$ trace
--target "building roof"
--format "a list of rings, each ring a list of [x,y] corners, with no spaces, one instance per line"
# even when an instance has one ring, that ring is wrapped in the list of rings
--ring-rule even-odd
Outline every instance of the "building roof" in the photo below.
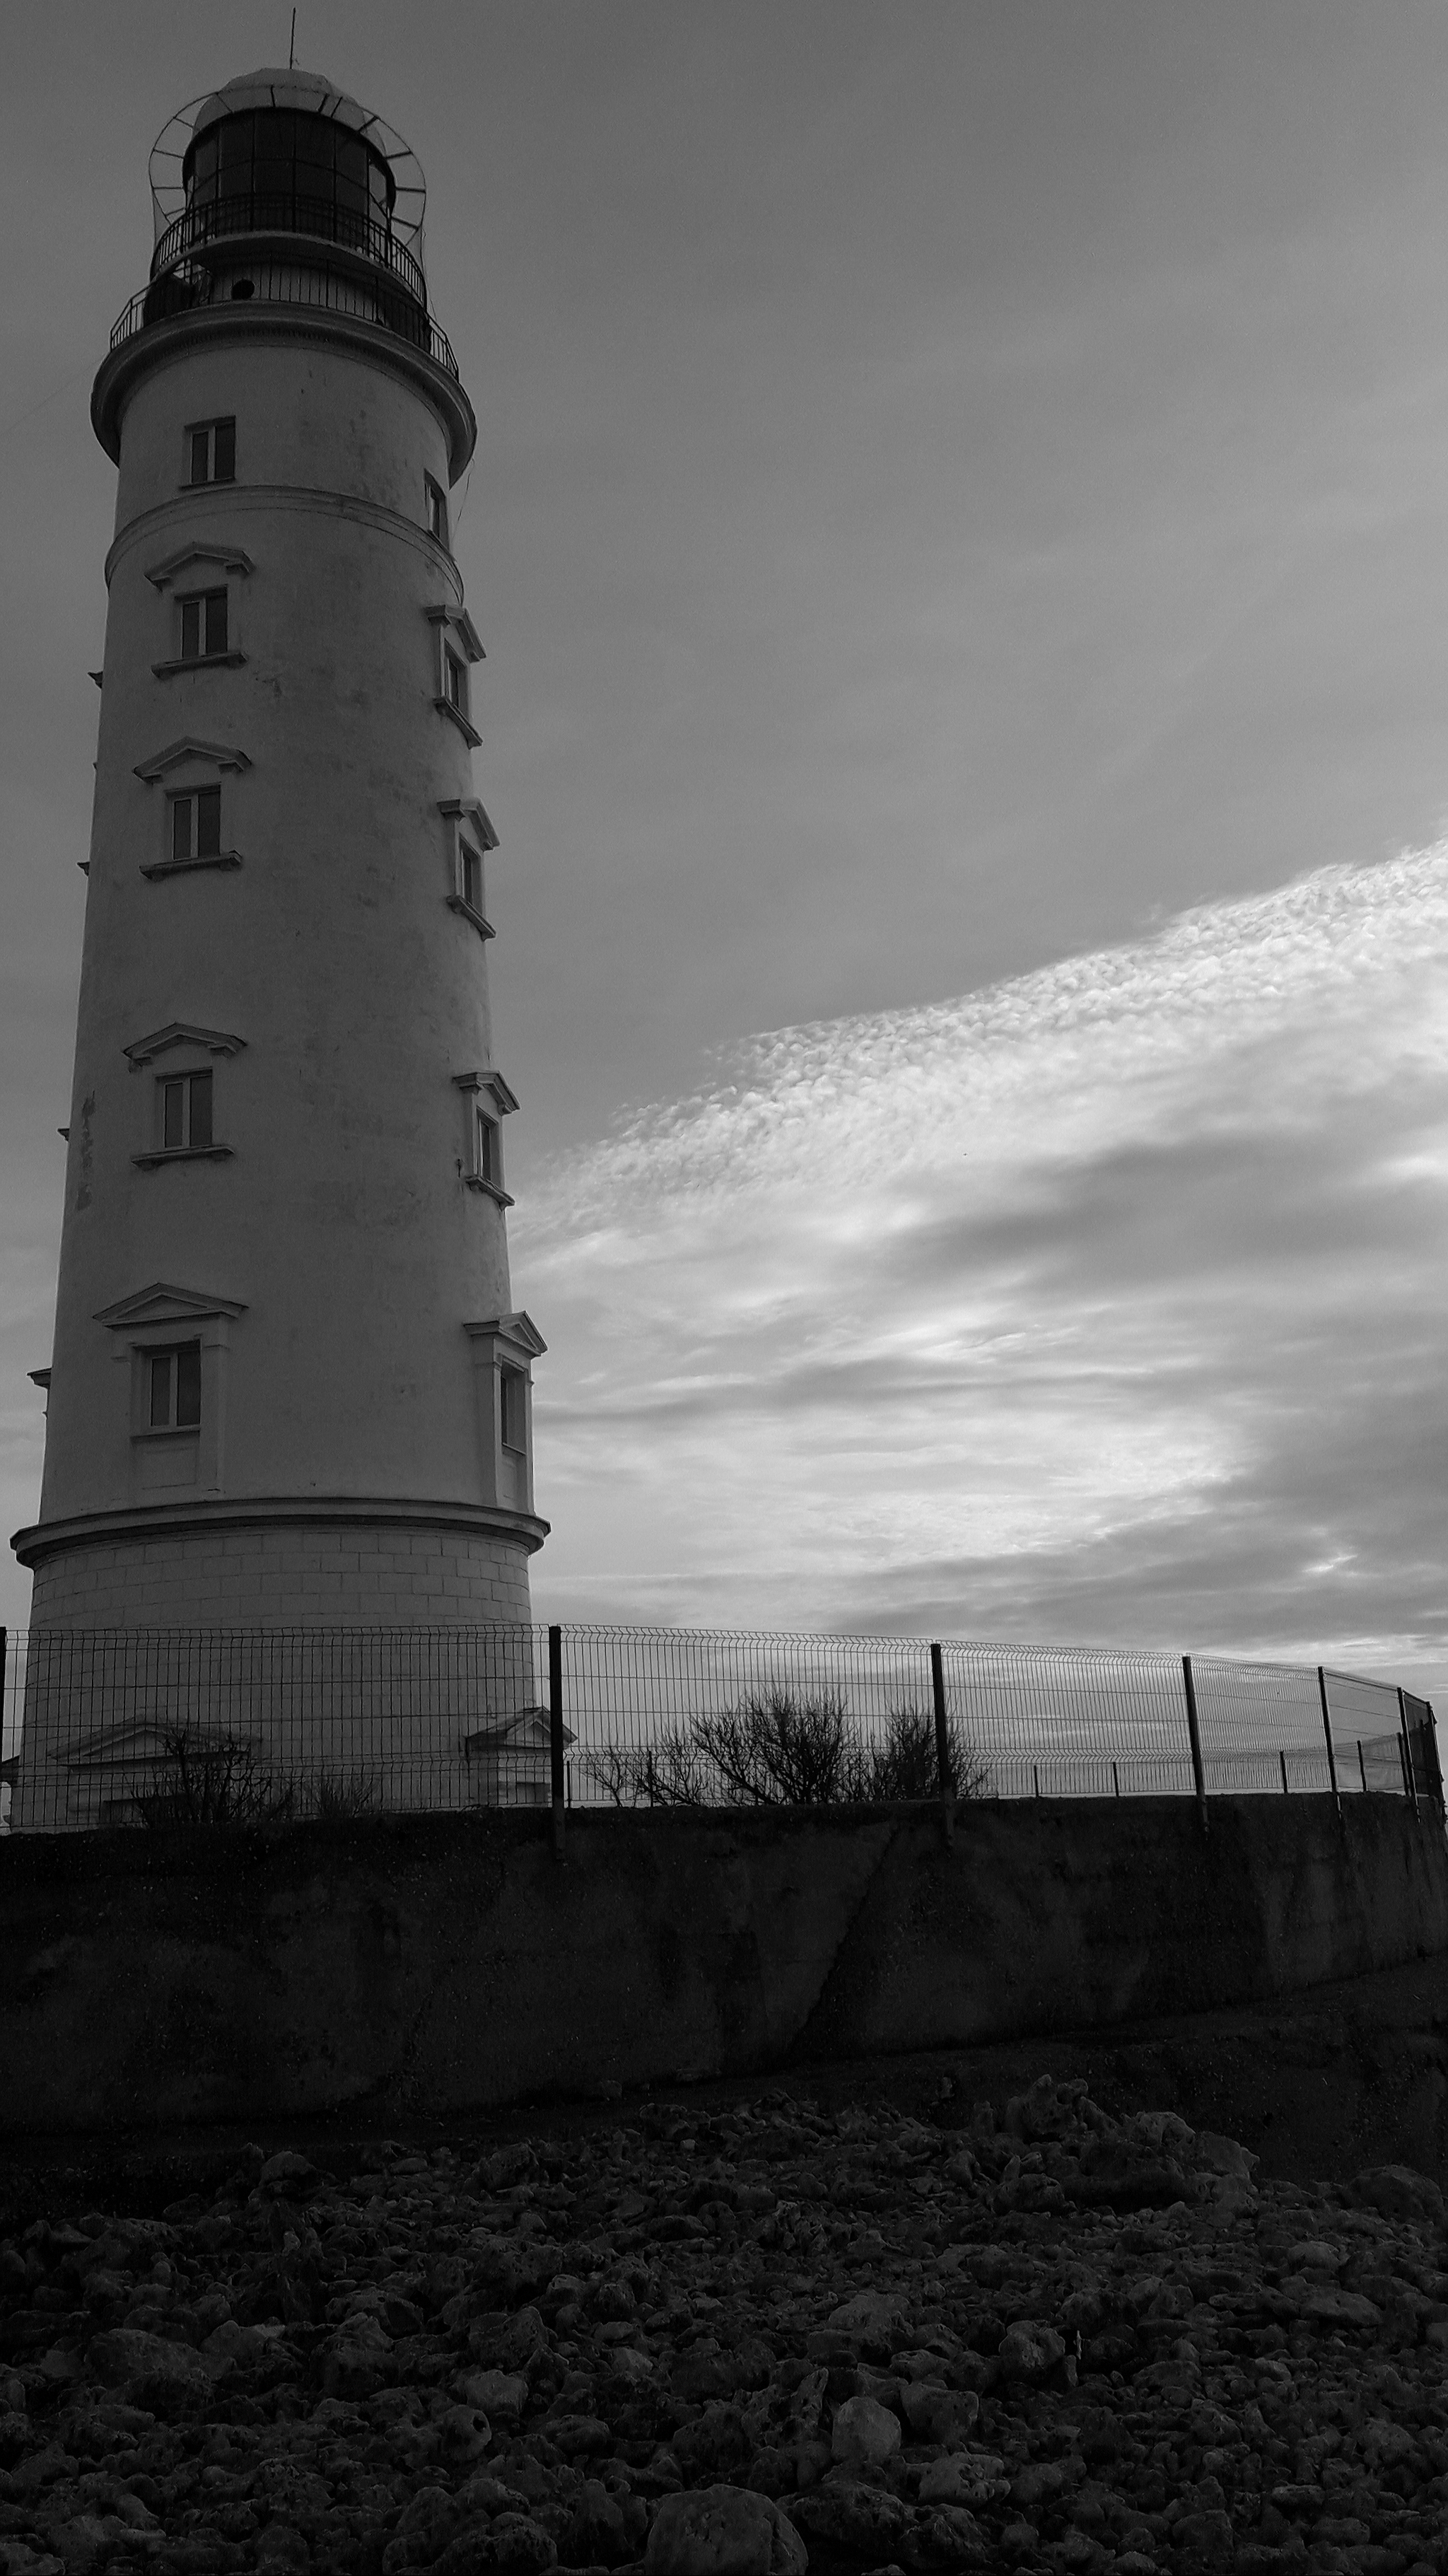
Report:
[[[264,67],[233,78],[204,100],[198,109],[192,129],[193,139],[222,118],[251,110],[274,108],[323,115],[357,132],[374,126],[376,119],[326,75],[298,68]]]

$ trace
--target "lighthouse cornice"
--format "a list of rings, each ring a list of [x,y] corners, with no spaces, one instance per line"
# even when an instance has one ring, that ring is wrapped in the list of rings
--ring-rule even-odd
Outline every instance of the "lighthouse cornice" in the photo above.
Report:
[[[455,1531],[508,1537],[530,1555],[541,1549],[552,1525],[537,1515],[491,1505],[420,1499],[320,1495],[300,1497],[237,1497],[118,1508],[40,1522],[17,1531],[10,1542],[17,1557],[27,1568],[40,1565],[47,1557],[85,1547],[105,1547],[119,1540],[245,1528],[359,1527]]]
[[[109,589],[115,570],[130,550],[178,521],[193,527],[198,506],[208,507],[218,523],[244,513],[267,517],[288,511],[327,515],[389,535],[416,551],[450,585],[457,607],[463,606],[463,580],[455,560],[430,532],[400,513],[365,496],[323,486],[271,483],[180,488],[174,497],[137,514],[116,534],[104,562],[104,580]],[[185,551],[202,557],[236,553],[218,541],[210,546],[200,541]],[[144,577],[158,587],[156,570],[148,569]]]
[[[319,342],[351,350],[409,384],[431,406],[448,439],[449,479],[455,483],[471,459],[476,444],[477,422],[444,336],[430,326],[450,363],[395,331],[345,310],[305,301],[292,302],[280,293],[265,300],[194,305],[160,320],[144,320],[144,296],[134,299],[116,327],[110,352],[97,373],[92,390],[91,419],[97,439],[113,462],[120,462],[123,412],[136,386],[153,368],[208,344]]]

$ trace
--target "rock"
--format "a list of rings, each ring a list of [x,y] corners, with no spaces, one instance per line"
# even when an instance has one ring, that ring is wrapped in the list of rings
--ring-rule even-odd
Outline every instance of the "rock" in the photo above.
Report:
[[[293,2198],[302,2197],[321,2180],[317,2168],[304,2156],[291,2151],[282,2151],[267,2159],[262,2165],[256,2181],[262,2189],[271,2189]]]
[[[721,2353],[684,2354],[675,2361],[670,2374],[670,2389],[681,2405],[697,2405],[732,2396],[738,2383],[737,2367],[732,2355]]]
[[[913,2438],[951,2451],[960,2448],[974,2429],[980,2412],[980,2397],[974,2392],[953,2390],[927,2382],[906,2384],[901,2391],[902,2408]]]
[[[901,2450],[902,2434],[899,2418],[869,2395],[856,2395],[835,2408],[831,2442],[833,2459],[846,2463],[881,2467]]]
[[[560,2543],[560,2557],[567,2567],[616,2566],[632,2555],[622,2508],[599,2480],[586,2480],[579,2494],[571,2521]]]
[[[1195,2135],[1194,2148],[1197,2163],[1211,2172],[1226,2177],[1251,2183],[1261,2160],[1238,2142],[1222,2135],[1201,2129]]]
[[[951,2451],[925,2468],[918,2493],[921,2506],[944,2504],[973,2508],[998,2501],[1009,2492],[1001,2458],[984,2452]]]
[[[612,2437],[609,2426],[596,2416],[577,2413],[548,2417],[545,2428],[547,2440],[568,2459],[606,2454],[612,2447]]]
[[[998,2348],[998,2357],[1002,2368],[1009,2377],[1029,2379],[1041,2377],[1064,2357],[1066,2348],[1062,2337],[1050,2328],[1033,2322],[1021,2321],[1008,2328]]]
[[[439,2576],[540,2576],[558,2563],[557,2545],[550,2531],[534,2515],[511,2511],[499,2514],[484,2531],[458,2534],[433,2564]]]
[[[674,2436],[672,2447],[685,2481],[710,2482],[741,2464],[749,2448],[740,2408],[731,2402],[712,2401],[694,2422],[682,2426]]]
[[[1172,2538],[1179,2564],[1186,2566],[1231,2569],[1234,2561],[1234,2535],[1231,2520],[1224,2511],[1186,2512],[1173,2525]]]
[[[430,2563],[453,2536],[459,2519],[459,2507],[446,2488],[430,2483],[420,2488],[407,2504],[383,2555],[383,2576],[399,2576],[399,2571]]]
[[[447,2409],[438,2417],[435,2428],[439,2436],[441,2456],[451,2469],[466,2469],[478,2464],[491,2448],[491,2428],[487,2414],[472,2404],[463,2403]]]
[[[215,2380],[205,2361],[191,2346],[175,2343],[141,2329],[122,2326],[93,2337],[87,2358],[88,2370],[106,2386],[122,2388],[129,2401],[159,2414],[204,2405],[211,2397]]]
[[[479,2256],[475,2285],[478,2298],[483,2304],[511,2310],[534,2300],[550,2283],[558,2267],[555,2250],[532,2240],[498,2237]]]
[[[1373,2208],[1385,2217],[1404,2218],[1441,2227],[1446,2223],[1444,2193],[1428,2177],[1405,2165],[1388,2165],[1363,2171],[1354,2177],[1351,2187],[1352,2197],[1360,2206]]]
[[[917,2519],[904,2545],[910,2568],[950,2570],[986,2561],[991,2554],[985,2537],[972,2513],[958,2505],[936,2504]]]
[[[370,2319],[363,2319],[349,2325],[320,2345],[313,2368],[325,2396],[356,2402],[374,2394],[396,2375],[392,2342]]]
[[[830,2330],[847,2339],[853,2348],[867,2358],[887,2359],[892,2350],[900,2348],[908,2332],[908,2312],[900,2301],[886,2293],[865,2290],[831,2312],[828,2321]]]
[[[1167,2205],[1189,2196],[1192,2188],[1181,2164],[1149,2146],[1129,2139],[1092,2136],[1083,2149],[1077,2173],[1062,2176],[1073,2199],[1086,2204],[1129,2209]]]
[[[857,2556],[868,2566],[895,2555],[913,2528],[911,2508],[887,2489],[833,2474],[818,2486],[794,2497],[788,2506],[791,2519],[808,2541],[817,2541],[824,2551],[844,2551]]]
[[[809,2556],[792,2519],[771,2499],[751,2490],[717,2485],[663,2499],[649,2533],[644,2563],[649,2576],[806,2576]]]
[[[528,2397],[528,2382],[521,2373],[508,2373],[494,2368],[463,2373],[455,2383],[459,2399],[504,2426],[515,2427],[520,2418]]]
[[[1361,2330],[1376,2331],[1382,2324],[1382,2311],[1366,2296],[1346,2291],[1334,2286],[1311,2290],[1301,2299],[1299,2313],[1313,2322],[1328,2326],[1350,2325]]]
[[[504,2145],[484,2156],[468,2175],[463,2187],[473,2193],[494,2193],[509,2189],[525,2181],[538,2170],[538,2159],[535,2151],[525,2140]]]
[[[1042,2510],[1058,2501],[1065,2491],[1067,2482],[1065,2473],[1058,2463],[1042,2462],[1028,2466],[1012,2479],[1009,2490],[1010,2500],[1023,2517],[1037,2518]]]

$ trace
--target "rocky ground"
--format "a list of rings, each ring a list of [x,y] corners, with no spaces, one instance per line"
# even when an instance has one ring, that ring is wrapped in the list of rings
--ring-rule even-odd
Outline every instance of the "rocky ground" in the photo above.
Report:
[[[828,2576],[834,2571],[1236,2569],[1448,2576],[1448,2246],[1441,2193],[1405,2165],[1322,2186],[1266,2179],[1246,2148],[1161,2112],[1111,2116],[1076,2082],[1039,2081],[993,2106],[942,2076],[922,2115],[871,2101],[831,2110],[777,2088],[742,2101],[631,2106],[625,2125],[513,2139],[482,2154],[392,2145],[355,2155],[245,2149],[224,2181],[150,2216],[57,2206],[0,2244],[0,2576],[53,2576],[135,2564],[188,2576],[314,2568],[377,2575],[645,2567],[654,2576]]]

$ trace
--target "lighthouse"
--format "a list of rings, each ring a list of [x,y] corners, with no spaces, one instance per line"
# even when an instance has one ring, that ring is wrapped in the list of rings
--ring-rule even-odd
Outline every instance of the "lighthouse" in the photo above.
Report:
[[[397,134],[321,74],[265,69],[231,81],[170,122],[151,157],[157,235],[148,280],[119,318],[91,396],[96,437],[118,467],[67,1167],[40,1516],[12,1542],[34,1578],[32,1631],[516,1623],[529,1619],[528,1565],[548,1530],[533,1508],[532,1369],[545,1344],[509,1294],[506,1126],[518,1103],[494,1051],[489,1004],[491,823],[476,782],[483,652],[451,545],[452,492],[475,452],[475,416],[427,294],[422,170]]]

